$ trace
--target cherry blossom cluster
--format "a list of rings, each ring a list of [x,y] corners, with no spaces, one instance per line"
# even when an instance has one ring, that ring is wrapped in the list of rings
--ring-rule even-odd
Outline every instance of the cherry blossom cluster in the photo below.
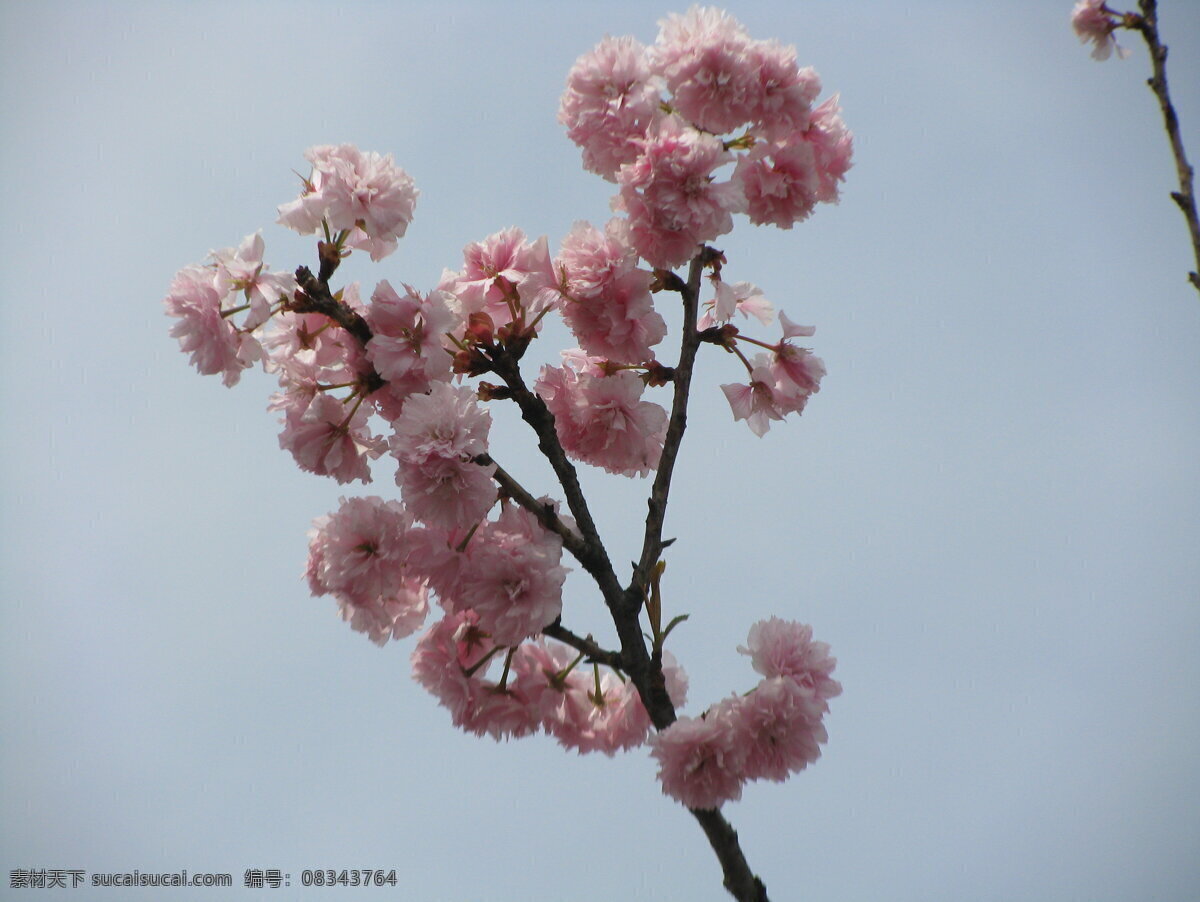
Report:
[[[751,657],[753,669],[764,677],[751,692],[726,698],[696,718],[682,717],[651,740],[652,754],[658,761],[663,792],[693,808],[716,808],[728,801],[739,799],[745,782],[753,780],[782,781],[816,761],[828,736],[821,720],[828,709],[828,700],[842,693],[840,684],[830,677],[836,662],[825,643],[812,641],[811,626],[772,618],[752,625],[746,646],[737,650]]]
[[[634,685],[610,669],[602,673],[596,665],[582,665],[583,655],[560,643],[533,640],[504,649],[472,610],[466,610],[444,617],[422,636],[412,656],[414,677],[450,711],[454,725],[469,732],[498,739],[524,737],[544,730],[564,747],[582,753],[600,751],[609,756],[644,744],[651,729],[651,721]],[[672,703],[678,706],[686,702],[687,678],[667,652],[663,667]]]
[[[279,381],[268,407],[280,417],[279,443],[305,472],[370,484],[375,467],[387,466],[399,498],[351,497],[312,524],[305,575],[313,595],[332,597],[343,620],[381,646],[424,629],[411,658],[415,677],[466,731],[503,740],[544,732],[572,750],[610,754],[650,742],[665,792],[694,809],[712,809],[738,797],[746,780],[780,780],[815,760],[826,737],[822,719],[840,686],[829,677],[835,663],[807,626],[773,619],[754,625],[745,649],[763,680],[752,692],[724,700],[697,718],[675,717],[686,698],[687,676],[662,644],[684,615],[661,627],[662,511],[682,430],[692,367],[699,349],[713,344],[741,362],[748,382],[721,385],[733,414],[761,437],[773,422],[802,411],[826,372],[820,359],[794,342],[815,333],[779,314],[781,337],[773,343],[747,336],[735,322],[773,323],[775,309],[755,284],[723,279],[724,255],[705,244],[730,230],[734,212],[788,229],[821,202],[833,202],[850,161],[851,141],[834,99],[814,107],[821,86],[813,70],[797,67],[794,49],[752,38],[724,12],[698,7],[665,20],[653,48],[629,38],[607,39],[572,68],[559,114],[589,168],[618,185],[617,216],[602,226],[578,221],[553,253],[548,242],[512,226],[464,247],[461,265],[427,291],[381,279],[368,294],[356,284],[330,285],[342,259],[359,251],[378,261],[392,253],[412,220],[417,194],[413,181],[391,158],[343,144],[312,147],[298,197],[278,207],[278,223],[317,240],[318,271],[270,272],[258,233],[177,272],[164,303],[181,347],[202,374],[220,374],[230,387],[255,363]],[[575,478],[574,462],[630,477],[654,477],[644,555],[626,588],[618,583]],[[534,431],[565,495],[566,505],[528,492],[494,460],[489,442],[493,408],[513,404]],[[609,651],[564,626],[565,550],[595,579],[622,638],[620,651]],[[577,342],[527,383],[520,364],[548,315],[560,315]],[[669,328],[655,301],[675,293],[684,300],[679,357],[668,364],[657,356]],[[647,393],[672,394],[669,410]],[[647,612],[649,649],[637,618]],[[687,279],[671,270],[687,263]]]
[[[751,38],[741,24],[720,9],[697,7],[663,20],[656,44],[647,48],[632,37],[607,37],[574,64],[558,114],[571,139],[582,148],[585,167],[619,186],[613,206],[627,214],[632,248],[654,268],[675,268],[691,259],[700,245],[732,230],[734,213],[745,213],[753,223],[789,228],[808,217],[818,202],[837,202],[839,185],[850,165],[852,142],[835,96],[814,108],[822,84],[813,69],[798,67],[794,48]],[[722,181],[718,170],[733,165]]]

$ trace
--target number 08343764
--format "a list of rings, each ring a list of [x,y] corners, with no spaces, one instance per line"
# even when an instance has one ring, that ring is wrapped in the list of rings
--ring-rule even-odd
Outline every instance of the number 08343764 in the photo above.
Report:
[[[301,884],[306,887],[335,886],[397,886],[396,870],[352,869],[321,869],[311,870],[307,869],[301,872]]]

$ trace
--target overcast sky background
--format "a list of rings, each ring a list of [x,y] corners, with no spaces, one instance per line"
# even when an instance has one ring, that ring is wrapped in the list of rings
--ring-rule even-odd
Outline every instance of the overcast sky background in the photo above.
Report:
[[[276,205],[294,198],[307,146],[343,142],[394,154],[422,191],[410,233],[382,265],[350,261],[345,278],[432,286],[468,243],[512,224],[557,243],[576,219],[606,220],[611,186],[586,172],[554,116],[567,69],[606,33],[654,41],[660,10],[641,3],[9,3],[0,4],[0,188],[9,220],[4,232],[0,666],[0,856],[6,899],[398,898],[444,902],[723,900],[718,866],[694,821],[660,792],[648,754],[577,757],[543,737],[499,745],[464,735],[408,676],[412,639],[378,649],[339,621],[330,598],[312,599],[301,579],[309,523],[354,492],[399,496],[384,466],[366,490],[301,473],[277,444],[269,376],[251,372],[233,391],[193,371],[169,335],[160,303],[175,270],[262,227],[273,269],[315,263],[311,242],[273,225]],[[1140,44],[1129,60],[1095,63],[1069,30],[1070,3],[860,3],[800,1],[729,6],[755,36],[790,42],[840,98],[857,147],[842,201],[789,232],[740,224],[721,241],[730,280],[751,280],[796,322],[810,323],[830,374],[805,413],[758,439],[732,418],[718,384],[742,378],[732,357],[704,354],[668,522],[667,608],[691,615],[669,644],[691,676],[690,714],[758,679],[736,648],[754,621],[772,615],[809,622],[835,653],[845,694],[833,701],[823,759],[784,785],[754,784],[726,812],[774,900],[1188,900],[1200,887],[1200,298],[1184,279],[1193,264],[1182,218],[1167,196],[1177,185]],[[15,868],[232,872],[237,889],[9,891]],[[1163,0],[1172,87],[1193,159],[1200,159],[1200,4]],[[615,563],[634,557],[647,484],[590,474],[585,482]],[[513,410],[494,404],[493,453],[537,494],[553,488]],[[396,868],[404,891],[298,889],[303,868]],[[597,596],[577,570],[567,581],[565,622],[611,644]],[[245,868],[278,868],[292,875],[292,890],[242,890]],[[531,355],[549,361],[562,345],[553,329]]]

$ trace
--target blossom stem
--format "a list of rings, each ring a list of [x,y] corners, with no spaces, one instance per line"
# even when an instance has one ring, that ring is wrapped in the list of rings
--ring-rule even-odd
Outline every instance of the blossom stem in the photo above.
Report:
[[[1161,43],[1158,32],[1157,11],[1157,0],[1138,0],[1142,19],[1135,26],[1147,43],[1153,67],[1153,75],[1147,82],[1159,102],[1174,158],[1181,189],[1170,194],[1186,219],[1196,261],[1196,270],[1189,273],[1188,280],[1200,292],[1200,222],[1198,218],[1193,181],[1193,167],[1188,163],[1180,133],[1178,117],[1169,95],[1166,72],[1167,47]]]
[[[591,515],[574,467],[568,459],[556,433],[553,416],[542,399],[528,388],[521,375],[518,362],[506,348],[500,347],[492,358],[492,369],[510,389],[524,419],[533,429],[539,440],[538,448],[550,463],[564,492],[568,507],[578,526],[582,542],[575,537],[569,542],[564,536],[564,544],[596,581],[610,609],[621,603],[623,593]]]
[[[671,480],[680,445],[686,426],[686,414],[694,361],[701,341],[696,327],[702,270],[719,252],[706,247],[691,260],[687,283],[680,288],[683,301],[683,329],[679,361],[674,368],[674,397],[663,447],[649,499],[642,552],[629,588],[643,599],[650,585],[652,573],[664,549],[662,534]],[[661,728],[673,720],[673,715],[665,724],[655,724]]]
[[[615,670],[622,670],[622,657],[620,653],[607,650],[601,647],[590,638],[581,637],[561,625],[561,619],[557,617],[555,621],[542,629],[542,634],[560,641],[582,653],[587,661],[595,663],[603,664]]]
[[[583,539],[566,525],[558,516],[552,505],[538,500],[488,454],[484,453],[474,457],[472,461],[483,466],[493,465],[495,469],[492,477],[502,490],[520,506],[534,515],[543,527],[559,536],[564,546],[578,559],[580,554],[585,554]]]
[[[735,341],[744,341],[775,352],[779,351],[780,344],[772,344],[743,335],[739,333],[736,337]]]
[[[724,875],[723,884],[728,892],[740,902],[769,902],[765,885],[751,870],[740,847],[737,833],[719,811],[714,809],[689,809],[704,831],[721,865]]]

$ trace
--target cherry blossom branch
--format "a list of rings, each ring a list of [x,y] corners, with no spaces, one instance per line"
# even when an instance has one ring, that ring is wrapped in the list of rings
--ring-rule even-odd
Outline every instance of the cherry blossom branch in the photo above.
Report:
[[[528,388],[521,375],[517,358],[501,345],[491,359],[489,368],[505,382],[520,410],[522,417],[537,435],[539,449],[550,463],[564,492],[567,504],[582,536],[582,543],[568,548],[584,568],[596,581],[610,609],[619,603],[623,593],[598,532],[579,483],[575,468],[568,459],[555,430],[553,416],[542,399]]]
[[[565,546],[577,559],[589,553],[583,538],[559,518],[552,504],[538,500],[495,461],[489,453],[474,456],[473,462],[482,466],[494,465],[493,478],[503,491],[518,504],[536,517],[543,527],[559,536]]]
[[[769,902],[765,884],[751,871],[740,846],[737,833],[718,809],[689,809],[704,831],[721,865],[724,876],[723,884],[727,891],[740,902]]]
[[[557,618],[555,621],[542,629],[542,634],[555,639],[574,648],[585,655],[588,661],[602,664],[617,670],[623,670],[623,659],[621,653],[604,649],[597,644],[589,637],[581,637],[561,625],[561,618]]]
[[[1193,169],[1188,162],[1180,133],[1178,118],[1169,95],[1166,72],[1166,61],[1168,49],[1159,39],[1156,0],[1138,0],[1142,15],[1133,18],[1131,27],[1140,32],[1147,44],[1153,67],[1153,76],[1146,81],[1158,100],[1163,115],[1165,128],[1169,138],[1180,183],[1180,190],[1170,195],[1186,219],[1196,260],[1197,269],[1189,273],[1189,281],[1200,292],[1200,222],[1198,218],[1193,183]]]
[[[696,327],[698,313],[701,278],[704,268],[720,258],[720,252],[705,246],[691,261],[686,284],[677,278],[664,280],[664,289],[680,291],[683,303],[683,323],[679,361],[674,368],[674,397],[663,448],[650,494],[642,553],[626,595],[640,605],[644,600],[653,570],[666,546],[662,535],[673,470],[684,434],[692,373],[701,338]],[[706,834],[723,871],[725,889],[740,902],[769,902],[765,885],[751,870],[740,846],[737,833],[719,810],[688,808]],[[664,729],[677,719],[665,687],[660,651],[653,655],[646,685],[637,684],[645,705],[657,729]],[[636,608],[632,616],[636,624]]]
[[[634,572],[629,590],[643,595],[649,585],[651,571],[659,559],[665,544],[661,539],[673,470],[686,425],[686,415],[693,365],[701,341],[696,326],[699,302],[700,280],[704,267],[718,257],[720,253],[706,246],[692,259],[686,284],[676,278],[664,287],[681,292],[683,303],[683,330],[679,360],[674,369],[674,397],[663,447],[649,499],[642,553]]]
[[[320,248],[321,265],[320,276],[315,276],[307,266],[299,266],[294,274],[300,289],[284,304],[284,309],[297,313],[320,313],[336,323],[357,340],[364,349],[372,337],[371,327],[362,316],[333,296],[328,281],[336,267],[336,263],[331,263],[325,251],[326,244],[321,243]],[[376,391],[386,383],[373,368],[362,379],[366,395]]]

